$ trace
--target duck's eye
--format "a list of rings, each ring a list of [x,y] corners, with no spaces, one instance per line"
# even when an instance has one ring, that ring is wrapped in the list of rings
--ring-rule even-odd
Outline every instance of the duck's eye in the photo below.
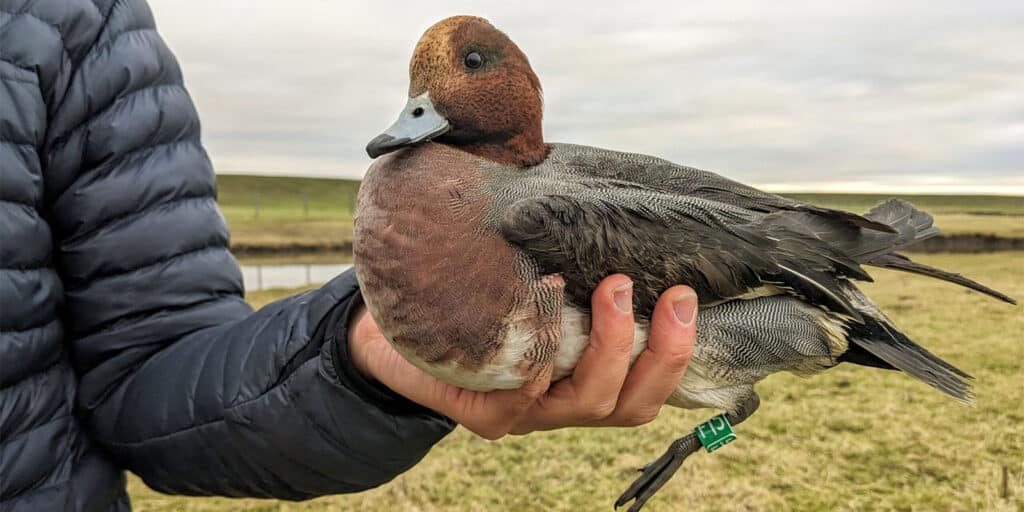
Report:
[[[483,57],[477,52],[474,51],[467,54],[464,59],[464,63],[467,68],[473,69],[477,69],[481,67],[483,63]]]

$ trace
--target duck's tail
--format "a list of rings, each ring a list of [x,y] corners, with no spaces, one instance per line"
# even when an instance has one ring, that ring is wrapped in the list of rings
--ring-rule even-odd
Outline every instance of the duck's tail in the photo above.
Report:
[[[866,317],[864,322],[852,324],[849,339],[850,343],[847,351],[838,358],[838,362],[847,362],[867,366],[889,369],[897,369],[905,372],[944,393],[962,402],[973,402],[972,386],[965,380],[973,377],[917,344],[887,321]]]
[[[873,266],[897,270],[932,277],[956,284],[985,294],[989,296],[1011,304],[1018,304],[1015,299],[975,281],[958,274],[946,271],[915,262],[903,255],[896,253],[892,253],[875,259],[866,263]]]
[[[911,245],[938,235],[940,231],[933,224],[933,219],[931,215],[900,199],[891,199],[877,205],[862,217],[864,221],[857,225],[848,221],[849,213],[845,217],[837,216],[833,210],[811,210],[787,211],[772,218],[772,223],[787,223],[793,230],[809,232],[826,242],[857,264],[886,268],[923,275],[943,280],[969,288],[1006,302],[1016,304],[1013,298],[963,276],[912,261],[897,251]]]
[[[1011,304],[1017,304],[1016,300],[1004,294],[961,275],[918,263],[895,251],[939,234],[939,229],[933,226],[933,219],[931,215],[916,208],[908,202],[897,199],[890,199],[874,207],[864,217],[889,226],[895,229],[896,233],[892,235],[870,232],[868,243],[862,243],[861,253],[853,258],[864,264],[927,276],[939,279],[972,289]],[[887,241],[881,239],[886,237],[895,237]],[[870,240],[871,236],[880,240]]]
[[[971,402],[973,398],[971,385],[965,380],[973,377],[919,345],[897,329],[890,320],[859,291],[851,286],[847,291],[849,298],[862,313],[862,321],[849,323],[847,337],[850,342],[847,351],[838,358],[837,362],[845,362],[886,369],[895,369],[903,371],[954,398],[963,402]]]

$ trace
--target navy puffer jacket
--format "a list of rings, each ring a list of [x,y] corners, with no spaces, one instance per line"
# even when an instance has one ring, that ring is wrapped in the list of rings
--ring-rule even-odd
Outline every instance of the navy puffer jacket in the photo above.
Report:
[[[361,376],[347,360],[345,333],[350,311],[361,301],[353,275],[345,273],[321,289],[285,299],[254,313],[243,300],[240,270],[227,249],[228,232],[216,203],[214,174],[200,141],[199,123],[176,61],[155,30],[151,13],[143,0],[0,0],[0,510],[126,510],[123,467],[140,475],[152,487],[163,492],[296,499],[364,489],[385,482],[416,463],[453,425],[446,419],[406,401]]]

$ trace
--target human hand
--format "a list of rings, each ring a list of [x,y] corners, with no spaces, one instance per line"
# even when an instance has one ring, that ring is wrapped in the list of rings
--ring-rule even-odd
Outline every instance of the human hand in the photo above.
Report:
[[[654,309],[647,346],[630,369],[630,356],[633,345],[632,283],[625,275],[614,275],[602,280],[592,296],[592,327],[590,341],[572,375],[551,385],[550,368],[518,389],[481,392],[462,389],[443,382],[416,368],[395,351],[380,332],[372,318],[364,308],[357,312],[349,326],[349,351],[353,364],[362,372],[409,399],[444,414],[485,439],[497,439],[509,433],[521,434],[570,426],[636,426],[653,420],[682,377],[692,352],[696,335],[696,294],[688,287],[676,286],[663,293]]]

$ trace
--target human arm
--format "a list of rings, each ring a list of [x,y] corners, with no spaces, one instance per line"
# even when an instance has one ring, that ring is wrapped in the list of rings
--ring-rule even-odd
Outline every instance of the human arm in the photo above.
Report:
[[[298,498],[363,489],[386,481],[412,465],[453,426],[445,417],[410,403],[372,380],[362,382],[347,356],[344,334],[356,293],[352,276],[343,276],[322,289],[284,300],[253,314],[241,299],[237,266],[226,250],[226,229],[215,204],[212,169],[199,141],[198,122],[174,61],[155,32],[143,3],[116,3],[103,31],[78,65],[62,109],[52,124],[48,155],[52,170],[47,185],[59,247],[57,254],[66,289],[68,327],[82,381],[78,404],[93,434],[120,463],[142,476],[152,487],[166,492]],[[578,409],[547,408],[582,412],[538,422],[497,425],[480,419],[508,411],[500,394],[487,399],[467,393],[433,408],[450,412],[473,429],[479,420],[490,438],[505,432],[594,422],[597,413],[608,414],[606,389]],[[520,399],[512,412],[527,414],[536,402]],[[538,402],[554,404],[570,395],[553,395]],[[613,358],[624,376],[622,349]],[[526,388],[532,399],[544,385]],[[617,317],[631,327],[631,317]]]
[[[164,492],[301,499],[325,494],[358,491],[387,481],[416,463],[454,425],[445,417],[350,378],[349,363],[334,350],[346,331],[348,306],[357,293],[354,275],[346,273],[320,289],[281,300],[254,313],[242,298],[241,273],[227,249],[228,231],[216,203],[214,173],[200,140],[197,116],[175,60],[155,30],[149,8],[140,0],[120,2],[99,2],[104,19],[88,45],[72,49],[64,93],[52,101],[45,152],[46,208],[54,231],[56,264],[64,287],[64,325],[80,380],[77,411],[90,433],[120,465],[141,476],[151,487]]]

